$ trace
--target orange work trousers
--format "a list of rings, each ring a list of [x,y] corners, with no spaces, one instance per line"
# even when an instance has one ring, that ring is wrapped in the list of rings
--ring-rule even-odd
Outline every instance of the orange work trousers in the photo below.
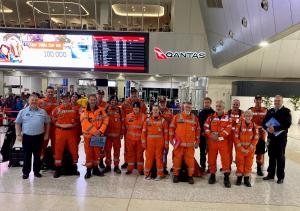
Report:
[[[179,176],[179,172],[181,168],[182,162],[183,159],[186,165],[187,165],[188,171],[188,176],[191,177],[193,176],[194,172],[194,151],[195,151],[194,147],[189,147],[179,146],[176,148],[174,148],[173,153],[173,172],[174,176]]]
[[[218,153],[220,153],[221,159],[222,169],[224,173],[229,173],[230,171],[230,157],[228,153],[228,140],[218,141],[208,140],[208,158],[209,170],[211,174],[215,174],[217,170],[217,159]]]
[[[87,168],[97,167],[99,165],[100,155],[101,148],[99,147],[94,147],[90,146],[91,137],[86,137],[85,135],[84,140],[84,147],[86,158],[86,164],[85,164]]]
[[[111,152],[113,147],[113,156],[114,166],[118,166],[120,161],[120,157],[121,141],[119,137],[107,137],[107,139],[105,149],[105,158],[106,156],[105,162],[106,166],[111,166],[112,160]]]
[[[70,152],[72,156],[73,162],[75,165],[78,161],[78,147],[77,140],[73,139],[76,135],[76,129],[69,129],[69,130],[57,128],[55,133],[56,137],[55,142],[55,164],[56,166],[60,166],[62,165],[62,161],[64,150],[67,148]]]
[[[254,152],[250,151],[249,153],[245,154],[237,150],[236,155],[236,162],[237,168],[236,175],[239,176],[250,176],[252,171],[252,167],[254,158]]]
[[[157,175],[162,177],[163,175],[164,177],[163,168],[164,166],[163,162],[164,144],[164,140],[158,141],[160,140],[154,140],[150,141],[147,141],[146,151],[145,153],[146,157],[145,166],[145,176],[149,176],[155,160],[156,163]]]
[[[133,171],[135,163],[137,163],[137,167],[139,172],[143,171],[144,167],[144,158],[143,156],[144,150],[143,146],[142,148],[141,140],[135,140],[127,139],[127,151],[126,156],[128,164],[127,170],[129,171]]]
[[[49,135],[49,139],[45,141],[46,140],[44,140],[42,148],[41,157],[42,158],[44,157],[45,153],[46,150],[48,146],[49,140],[51,140],[51,146],[53,154],[55,154],[55,146],[56,130],[56,126],[52,124],[50,124]]]
[[[228,140],[228,152],[229,156],[230,168],[233,161],[233,154],[234,138],[234,132],[233,132],[229,135]]]

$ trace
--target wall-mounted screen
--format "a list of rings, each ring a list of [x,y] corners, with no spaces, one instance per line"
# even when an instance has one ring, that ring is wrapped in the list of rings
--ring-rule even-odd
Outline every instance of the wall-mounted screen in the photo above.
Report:
[[[146,53],[145,36],[93,36],[94,43],[95,69],[114,70],[120,70],[140,72],[144,72],[146,68]]]
[[[85,68],[94,68],[94,63],[92,45],[92,36],[86,35],[79,35],[39,34],[17,33],[0,33],[0,61],[1,65],[14,66],[48,67]]]
[[[148,73],[148,59],[149,33],[118,32],[82,31],[59,30],[27,29],[0,28],[0,67],[4,67],[20,69],[45,69],[66,70],[64,69],[78,70],[85,69],[83,70],[93,69],[100,72],[123,72]]]

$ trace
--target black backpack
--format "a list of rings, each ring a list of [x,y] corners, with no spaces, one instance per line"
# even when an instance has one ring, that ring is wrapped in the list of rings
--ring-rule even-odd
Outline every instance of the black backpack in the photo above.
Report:
[[[21,147],[15,147],[10,151],[9,162],[8,167],[20,167],[24,164],[22,164],[24,160],[24,155],[23,148]]]
[[[71,153],[70,154],[69,150],[65,149],[63,154],[62,165],[62,174],[65,175],[69,176],[74,175],[73,160]]]
[[[47,170],[54,170],[55,168],[55,164],[54,164],[55,162],[53,153],[52,148],[51,146],[48,146],[45,151],[45,154],[43,159],[42,160],[42,165],[43,165],[42,169]]]

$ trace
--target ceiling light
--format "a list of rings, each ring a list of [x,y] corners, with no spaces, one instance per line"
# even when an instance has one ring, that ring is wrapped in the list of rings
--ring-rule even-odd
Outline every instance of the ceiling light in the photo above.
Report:
[[[118,74],[121,76],[123,76],[123,73]]]
[[[13,10],[3,5],[1,9],[0,8],[0,13],[3,13],[1,12],[6,13],[12,13],[13,11]]]
[[[50,73],[52,73],[51,69],[49,72]]]
[[[148,17],[160,17],[164,16],[165,12],[164,7],[159,5],[148,5],[143,7],[140,5],[136,4],[129,6],[125,4],[113,4],[112,7],[113,10],[116,15],[123,16],[138,17],[143,17],[141,16]]]
[[[59,1],[38,0],[29,0],[31,1],[26,1],[26,4],[34,9],[39,13],[47,15],[49,15],[49,13],[47,9],[45,8],[49,8],[46,6],[49,4],[51,8],[56,7],[62,8],[64,5],[70,5],[69,7],[67,6],[64,7],[67,9],[71,6],[79,7],[82,10],[80,14],[82,16],[88,16],[89,14],[89,13],[85,7],[81,4],[75,2]],[[52,13],[51,15],[61,16],[68,15],[79,15],[79,10],[78,12],[70,14],[68,12],[67,14],[61,13]],[[68,11],[71,12],[71,10]]]
[[[261,47],[265,47],[269,45],[270,44],[266,41],[263,41],[259,43],[260,48]]]
[[[92,72],[94,72],[94,69],[91,69]]]

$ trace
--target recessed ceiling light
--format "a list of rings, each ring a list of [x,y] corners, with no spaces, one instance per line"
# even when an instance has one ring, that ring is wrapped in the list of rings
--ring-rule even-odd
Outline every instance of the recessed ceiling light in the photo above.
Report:
[[[263,41],[259,43],[260,48],[261,47],[265,47],[269,45],[270,44],[266,41]]]
[[[70,9],[67,11],[71,12],[73,10]]]
[[[118,74],[121,76],[123,76],[123,73]]]
[[[94,72],[94,69],[91,69],[92,72]]]
[[[155,77],[160,77],[160,75],[158,74],[156,74]]]

